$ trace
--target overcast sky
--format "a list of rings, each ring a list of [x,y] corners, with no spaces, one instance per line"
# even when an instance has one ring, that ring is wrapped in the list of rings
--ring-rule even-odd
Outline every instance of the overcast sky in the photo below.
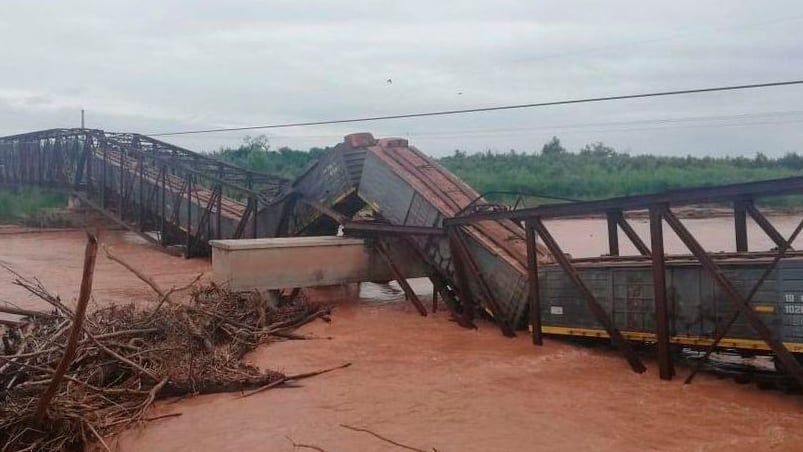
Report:
[[[231,0],[89,1],[3,0],[0,6],[0,135],[80,124],[80,108],[87,109],[87,127],[146,133],[330,119],[486,106],[803,78],[803,2],[799,1],[621,1],[357,1],[235,1]],[[428,154],[439,156],[460,149],[472,151],[517,149],[531,153],[556,134],[571,151],[598,140],[625,152],[682,155],[752,155],[759,150],[774,157],[789,151],[803,152],[803,86],[566,106],[458,116],[174,137],[165,140],[200,151],[239,143],[245,135],[268,134],[272,147],[289,146],[299,148],[335,144],[347,133],[369,131],[378,136],[404,136]]]

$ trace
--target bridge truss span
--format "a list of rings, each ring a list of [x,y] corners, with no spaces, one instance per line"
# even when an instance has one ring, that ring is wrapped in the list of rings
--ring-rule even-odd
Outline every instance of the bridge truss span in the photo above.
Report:
[[[205,253],[209,239],[272,236],[276,224],[260,224],[258,213],[277,202],[287,181],[281,178],[244,169],[143,135],[131,133],[111,133],[90,129],[52,129],[0,138],[0,184],[8,186],[36,185],[70,190],[84,202],[123,226],[138,233],[149,241],[165,246],[180,245],[187,256]]]

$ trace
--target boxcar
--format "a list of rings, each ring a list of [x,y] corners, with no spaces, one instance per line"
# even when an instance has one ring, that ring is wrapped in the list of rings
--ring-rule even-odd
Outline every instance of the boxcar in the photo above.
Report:
[[[717,325],[730,319],[737,310],[700,264],[688,258],[668,257],[666,267],[667,302],[669,311],[671,343],[690,347],[703,347],[711,343]],[[576,266],[582,278],[625,337],[633,341],[650,342],[655,340],[654,296],[650,261],[621,261],[577,263]],[[791,352],[803,353],[803,257],[782,260],[762,284],[751,301],[750,306]],[[587,337],[607,337],[607,333],[588,308],[584,299],[559,266],[545,266],[539,271],[543,333],[548,334]],[[771,263],[771,258],[731,258],[718,260],[718,265],[738,290],[746,297]],[[740,316],[720,343],[720,347],[736,349],[749,353],[759,353],[770,350],[768,346],[753,330],[742,315]]]

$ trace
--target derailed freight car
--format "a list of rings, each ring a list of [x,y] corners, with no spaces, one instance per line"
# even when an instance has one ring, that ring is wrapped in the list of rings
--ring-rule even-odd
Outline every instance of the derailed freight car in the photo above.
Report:
[[[694,258],[666,256],[666,291],[669,314],[670,343],[689,348],[703,348],[713,343],[718,325],[728,322],[736,314],[736,308],[701,265]],[[617,261],[574,262],[575,267],[583,280],[626,339],[641,342],[655,342],[656,328],[652,269],[650,260]],[[782,260],[762,283],[750,302],[750,307],[792,353],[803,353],[803,255]],[[541,266],[539,273],[542,325],[543,334],[594,338],[605,338],[609,335],[592,314],[582,296],[559,266]],[[716,259],[722,272],[746,298],[771,263],[773,258],[736,258]],[[769,353],[769,345],[756,334],[743,315],[739,316],[717,347],[739,350],[743,354]]]

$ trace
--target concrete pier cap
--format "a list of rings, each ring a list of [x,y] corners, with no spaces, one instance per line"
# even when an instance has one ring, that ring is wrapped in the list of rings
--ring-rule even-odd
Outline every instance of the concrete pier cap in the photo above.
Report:
[[[331,236],[293,237],[226,240],[213,240],[209,242],[212,248],[213,279],[219,284],[225,284],[235,290],[267,290],[302,287],[317,287],[366,282],[383,282],[394,279],[389,268],[366,239]],[[392,257],[405,276],[410,278],[427,276],[424,266],[405,248],[391,245]]]

